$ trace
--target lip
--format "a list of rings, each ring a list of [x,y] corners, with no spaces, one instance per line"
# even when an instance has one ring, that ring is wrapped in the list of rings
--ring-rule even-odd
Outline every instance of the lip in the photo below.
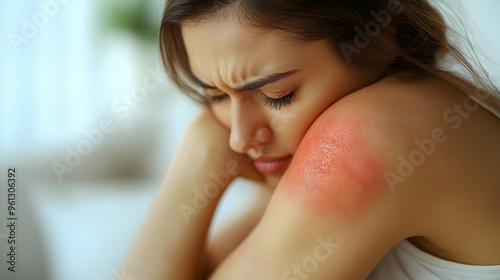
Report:
[[[255,159],[251,159],[254,166],[260,173],[265,174],[275,174],[283,172],[288,166],[292,158],[291,154],[290,156],[278,157],[271,157],[263,156]]]

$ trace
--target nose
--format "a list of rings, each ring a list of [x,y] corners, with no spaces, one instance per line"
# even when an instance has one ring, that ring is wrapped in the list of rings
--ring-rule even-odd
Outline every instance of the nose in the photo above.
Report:
[[[271,140],[272,136],[272,131],[266,123],[263,117],[258,110],[252,110],[252,108],[246,108],[240,105],[236,105],[231,111],[231,122],[230,145],[232,150],[238,153],[246,153],[252,149],[262,150],[264,144]]]

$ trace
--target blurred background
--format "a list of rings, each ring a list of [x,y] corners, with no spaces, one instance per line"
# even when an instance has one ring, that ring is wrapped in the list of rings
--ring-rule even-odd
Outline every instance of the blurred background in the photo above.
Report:
[[[134,235],[160,183],[171,158],[191,117],[199,108],[184,96],[167,80],[159,59],[157,33],[164,0],[64,0],[10,1],[0,1],[0,240],[0,279],[51,279],[55,280],[128,279],[119,269]],[[486,57],[485,66],[498,81],[500,40],[498,36],[500,0],[467,0],[462,5],[470,17],[471,35]],[[17,189],[17,273],[7,271],[8,234],[7,221],[7,171],[9,167],[16,167]],[[222,223],[237,206],[252,199],[252,189],[242,180],[223,199],[223,210],[218,210],[216,223]]]

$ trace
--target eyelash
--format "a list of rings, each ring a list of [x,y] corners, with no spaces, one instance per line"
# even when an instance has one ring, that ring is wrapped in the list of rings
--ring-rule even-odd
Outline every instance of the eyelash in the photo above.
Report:
[[[271,109],[276,111],[280,110],[285,107],[289,106],[292,103],[296,96],[295,94],[295,90],[294,90],[287,95],[281,98],[276,99],[265,96],[265,106],[266,106]],[[229,95],[225,94],[224,95],[214,96],[209,97],[210,103],[214,104],[223,101]]]
[[[214,96],[210,96],[209,99],[210,103],[217,103],[223,101],[227,96],[227,94],[222,94],[224,95]]]
[[[285,107],[289,106],[292,103],[296,96],[294,91],[283,97],[278,99],[274,99],[266,96],[266,101],[265,105],[269,108],[278,111]]]

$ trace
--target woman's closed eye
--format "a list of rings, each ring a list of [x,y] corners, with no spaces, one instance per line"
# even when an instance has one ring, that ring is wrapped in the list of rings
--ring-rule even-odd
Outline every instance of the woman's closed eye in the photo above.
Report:
[[[296,96],[295,94],[295,90],[293,90],[285,96],[284,96],[280,98],[272,98],[262,93],[265,99],[265,106],[271,109],[276,111],[280,110],[285,107],[290,105],[292,103]],[[224,101],[228,96],[228,94],[223,94],[221,95],[213,96],[209,96],[209,100],[211,104],[215,104]]]
[[[283,108],[284,107],[289,106],[295,98],[295,90],[285,96],[277,99],[271,98],[267,96],[265,96],[266,101],[265,105],[269,108],[277,111]]]
[[[221,94],[223,95],[214,96],[210,96],[208,97],[211,104],[214,104],[222,101],[227,97],[229,96],[226,94]]]

